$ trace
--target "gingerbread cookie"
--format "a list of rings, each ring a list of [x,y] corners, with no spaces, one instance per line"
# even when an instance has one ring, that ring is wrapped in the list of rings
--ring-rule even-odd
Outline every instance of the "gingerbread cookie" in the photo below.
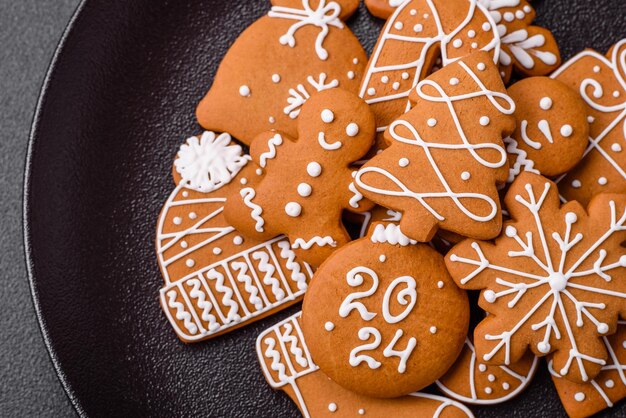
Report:
[[[296,404],[305,418],[332,417],[355,417],[359,416],[411,418],[415,417],[450,418],[473,418],[471,411],[460,403],[444,397],[423,393],[413,393],[407,396],[391,399],[372,398],[356,394],[347,390],[335,383],[324,374],[313,361],[310,351],[302,335],[301,312],[273,326],[258,336],[256,345],[258,358],[266,380],[273,388],[283,390]]]
[[[393,224],[379,224],[372,227],[367,237],[352,242],[333,254],[318,270],[303,304],[303,333],[310,345],[312,356],[323,371],[335,382],[347,389],[366,396],[386,398],[402,396],[427,386],[443,375],[453,363],[462,348],[468,326],[469,308],[466,294],[455,286],[447,273],[442,256],[425,244],[419,244],[403,235],[399,227]]]
[[[521,360],[508,366],[503,365],[497,366],[484,364],[477,358],[474,346],[470,338],[466,338],[465,345],[459,357],[449,371],[436,382],[440,390],[448,396],[465,403],[480,405],[491,405],[505,402],[517,396],[529,385],[536,371],[539,362],[538,358],[531,353],[524,355]]]
[[[270,12],[246,29],[234,43],[220,65],[211,88],[199,105],[196,112],[199,123],[206,129],[231,133],[237,139],[248,145],[261,132],[274,129],[292,136],[297,136],[297,118],[305,101],[316,92],[338,87],[357,93],[368,57],[357,39],[343,21],[352,15],[358,6],[358,0],[273,0]]]
[[[375,133],[374,118],[368,107],[358,96],[340,89],[334,89],[318,93],[307,102],[299,119],[298,140],[274,131],[257,136],[251,147],[251,154],[262,175],[249,181],[242,189],[230,195],[225,208],[225,214],[230,223],[247,236],[259,236],[267,239],[283,233],[288,236],[295,252],[306,261],[317,266],[336,249],[348,242],[350,238],[341,221],[342,210],[368,210],[372,205],[365,202],[353,184],[354,170],[350,165],[362,157],[371,147]]]
[[[422,242],[429,241],[439,228],[470,237],[488,240],[498,235],[502,226],[497,186],[505,182],[508,175],[508,160],[502,139],[514,131],[515,120],[512,115],[516,106],[507,95],[497,69],[486,52],[477,52],[443,68],[418,84],[410,98],[416,104],[411,110],[394,122],[385,133],[385,138],[391,145],[367,163],[356,173],[356,184],[364,196],[383,206],[403,213],[400,225],[407,236]]]
[[[566,84],[582,97],[585,104],[587,117],[590,125],[589,143],[583,161],[574,169],[558,181],[560,191],[565,200],[576,200],[584,204],[588,203],[592,197],[599,193],[626,193],[626,135],[624,130],[626,115],[626,38],[617,43],[609,52],[606,57],[592,50],[583,51],[567,62],[551,76]]]
[[[417,83],[427,75],[439,57],[441,57],[441,66],[447,65],[472,52],[480,50],[489,51],[492,55],[491,60],[498,62],[495,58],[499,53],[499,39],[495,23],[487,11],[475,0],[407,0],[399,4],[394,13],[385,24],[371,57],[361,85],[360,94],[373,109],[380,133],[394,120],[410,108],[409,95]],[[384,144],[379,140],[376,145],[384,149]]]
[[[365,0],[365,4],[370,13],[374,16],[385,20],[389,18],[394,12],[405,0]]]
[[[595,377],[606,363],[607,353],[601,337],[615,332],[618,316],[626,316],[626,254],[621,244],[626,240],[626,194],[601,194],[592,199],[587,211],[577,202],[573,201],[561,206],[556,185],[540,175],[524,172],[514,181],[504,200],[512,220],[506,223],[502,234],[493,243],[466,240],[454,247],[446,258],[446,265],[455,282],[464,289],[482,289],[479,305],[490,314],[477,327],[473,335],[478,358],[489,364],[511,364],[519,360],[529,347],[538,357],[553,353],[555,370],[570,381],[586,382]]]
[[[626,396],[626,321],[618,321],[618,329],[615,335],[602,337],[609,355],[606,365],[603,366],[599,375],[588,383],[575,383],[563,378],[554,368],[551,361],[548,362],[548,367],[563,406],[571,418],[581,418],[588,417],[600,411],[611,407]]]
[[[165,283],[160,292],[161,305],[167,317],[180,339],[186,342],[194,342],[208,339],[245,325],[286,307],[301,299],[313,274],[312,269],[296,257],[285,237],[274,237],[268,240],[244,238],[225,220],[222,212],[227,195],[238,188],[240,183],[255,175],[254,168],[240,146],[232,144],[229,134],[216,135],[206,131],[201,137],[191,137],[181,147],[174,164],[174,180],[177,185],[164,205],[158,220],[156,243],[158,261]]]
[[[509,156],[510,168],[508,182],[512,182],[521,171],[529,171],[551,177],[560,175],[570,170],[580,161],[587,146],[589,129],[586,110],[582,101],[578,95],[561,82],[545,77],[532,77],[517,82],[508,89],[509,96],[515,101],[516,107],[515,115],[517,123],[517,129],[511,137],[505,139]]]

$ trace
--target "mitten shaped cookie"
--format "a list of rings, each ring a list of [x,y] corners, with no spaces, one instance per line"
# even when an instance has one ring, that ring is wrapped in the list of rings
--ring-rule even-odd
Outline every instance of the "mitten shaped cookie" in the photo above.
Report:
[[[446,258],[446,265],[456,283],[466,289],[482,290],[478,304],[490,314],[477,326],[474,335],[477,357],[486,363],[509,365],[519,360],[529,348],[540,357],[553,352],[554,369],[566,379],[577,382],[587,382],[594,378],[605,364],[608,354],[601,337],[615,333],[618,316],[626,316],[626,254],[621,244],[626,240],[626,194],[601,194],[592,199],[586,211],[578,202],[573,201],[561,206],[556,185],[540,175],[524,172],[513,183],[504,200],[512,220],[506,223],[502,234],[493,242],[465,240],[453,248]]]
[[[547,77],[532,77],[519,81],[506,90],[516,105],[515,115],[517,127],[513,135],[505,140],[511,168],[507,182],[511,183],[521,171],[528,171],[550,177],[558,176],[567,172],[580,162],[588,142],[589,126],[584,104],[578,95],[564,84]]]
[[[242,237],[224,218],[223,211],[226,196],[239,188],[239,183],[254,175],[255,167],[239,145],[232,144],[229,134],[216,135],[206,131],[201,137],[191,137],[180,147],[173,170],[176,187],[163,207],[158,221],[156,243],[158,261],[165,283],[160,292],[162,307],[179,338],[186,342],[202,341],[235,329],[289,306],[302,298],[313,272],[309,266],[297,258],[284,235],[265,240]]]
[[[234,137],[248,145],[259,133],[272,129],[283,132],[290,136],[297,136],[297,119],[306,100],[316,92],[338,87],[356,93],[368,58],[357,39],[343,21],[351,16],[358,6],[358,0],[272,0],[273,6],[268,15],[261,18],[244,31],[231,47],[220,65],[211,88],[199,105],[196,112],[199,124],[206,129],[232,133]]]
[[[626,38],[617,43],[608,53],[606,57],[592,50],[583,51],[567,62],[551,76],[566,84],[582,97],[585,103],[586,112],[590,126],[589,142],[583,161],[558,182],[560,191],[565,200],[576,200],[586,205],[597,193],[626,193],[626,135],[625,130],[626,110]]]
[[[409,112],[394,122],[385,133],[385,138],[391,145],[363,166],[357,173],[356,184],[366,197],[383,206],[403,213],[400,224],[404,233],[411,238],[424,242],[429,241],[439,228],[470,237],[490,239],[498,235],[502,224],[497,186],[506,181],[508,174],[508,160],[502,139],[514,131],[515,121],[513,115],[515,105],[507,95],[497,69],[486,52],[477,52],[440,70],[418,84],[410,98],[416,104]]]
[[[305,418],[332,417],[353,417],[357,416],[411,418],[415,417],[426,418],[473,418],[471,411],[460,403],[444,397],[423,393],[413,393],[407,396],[391,399],[371,398],[348,391],[334,382],[323,373],[313,361],[309,348],[315,341],[307,345],[303,337],[301,313],[298,313],[271,327],[258,336],[256,345],[258,358],[266,380],[273,388],[282,390],[295,402]]]
[[[340,89],[334,89],[316,94],[306,103],[300,116],[297,139],[275,132],[268,132],[257,137],[251,147],[251,154],[258,167],[259,176],[249,180],[239,192],[229,195],[225,210],[225,217],[245,236],[270,238],[280,234],[287,234],[296,253],[306,261],[317,266],[337,248],[349,242],[350,238],[341,221],[341,212],[345,209],[357,211],[370,209],[371,204],[363,200],[353,183],[354,169],[350,167],[352,163],[362,158],[372,145],[375,133],[374,118],[367,105],[355,95]]]
[[[418,244],[405,236],[396,224],[377,224],[371,228],[368,235],[345,246],[333,254],[318,270],[303,304],[303,330],[305,339],[312,342],[310,347],[313,358],[323,372],[335,382],[349,390],[365,396],[389,398],[405,395],[428,386],[445,373],[453,363],[461,350],[467,331],[469,319],[469,307],[466,294],[455,285],[447,273],[442,256],[426,244]]]

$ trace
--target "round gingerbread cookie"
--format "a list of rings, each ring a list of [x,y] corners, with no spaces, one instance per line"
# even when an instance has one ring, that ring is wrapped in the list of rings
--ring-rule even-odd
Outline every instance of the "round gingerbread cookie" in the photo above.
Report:
[[[463,346],[469,323],[469,307],[466,293],[458,288],[447,273],[442,256],[426,244],[419,244],[403,235],[398,226],[377,224],[371,230],[368,236],[348,244],[333,254],[318,270],[303,303],[303,331],[314,360],[331,379],[347,389],[363,395],[386,398],[402,396],[426,387],[444,374],[454,362]]]

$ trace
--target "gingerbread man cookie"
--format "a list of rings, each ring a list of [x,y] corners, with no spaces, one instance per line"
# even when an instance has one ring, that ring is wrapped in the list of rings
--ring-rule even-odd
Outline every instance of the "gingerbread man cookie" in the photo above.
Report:
[[[303,337],[301,312],[273,326],[258,336],[256,345],[258,358],[266,380],[273,388],[283,390],[296,404],[305,418],[333,417],[384,417],[411,418],[416,417],[431,418],[473,418],[471,411],[460,403],[444,397],[423,393],[413,393],[407,396],[390,399],[373,398],[360,395],[345,389],[326,376],[313,361],[309,348]]]
[[[261,132],[273,129],[283,132],[290,136],[297,136],[297,118],[306,100],[316,92],[338,87],[357,93],[367,60],[367,56],[360,43],[343,21],[351,16],[358,6],[358,0],[273,0],[270,12],[246,29],[234,43],[220,65],[211,88],[199,105],[196,112],[199,123],[206,129],[231,133],[237,139],[248,145]]]
[[[521,171],[528,171],[552,177],[566,173],[580,161],[587,146],[589,129],[585,107],[578,95],[561,82],[547,77],[531,77],[517,82],[508,89],[509,96],[515,101],[516,107],[515,115],[517,123],[517,128],[513,135],[505,140],[509,156],[510,168],[508,182],[512,182]]]
[[[466,240],[454,247],[446,257],[448,270],[458,285],[466,289],[483,290],[478,304],[490,314],[477,327],[473,335],[478,358],[489,364],[508,365],[518,361],[529,348],[539,357],[553,353],[554,367],[566,379],[577,382],[587,382],[595,377],[606,363],[607,351],[602,342],[602,337],[616,332],[617,318],[626,316],[626,254],[621,244],[626,240],[626,194],[601,194],[592,199],[587,211],[577,202],[573,201],[561,206],[556,185],[540,175],[524,172],[514,181],[504,200],[512,220],[506,223],[503,232],[494,243]]]
[[[588,203],[592,197],[601,192],[612,193],[626,193],[626,38],[612,47],[606,57],[592,50],[583,51],[567,62],[551,76],[566,84],[583,98],[590,127],[589,142],[583,161],[574,169],[558,181],[562,196],[568,200],[576,200],[583,204]]]
[[[356,174],[356,185],[367,198],[387,208],[402,212],[401,226],[404,234],[423,243],[431,239],[439,227],[469,237],[489,240],[499,234],[501,227],[500,204],[497,187],[506,181],[508,174],[508,161],[502,138],[513,132],[515,124],[513,101],[507,96],[496,66],[486,52],[476,52],[440,70],[418,84],[410,98],[416,103],[413,109],[392,123],[384,136],[391,145],[363,166]]]
[[[201,137],[191,137],[180,148],[173,170],[176,187],[163,207],[158,222],[156,242],[157,257],[165,283],[160,292],[161,305],[167,317],[180,339],[186,342],[194,342],[208,339],[245,325],[287,307],[301,299],[313,274],[311,267],[298,259],[284,236],[265,240],[243,238],[225,219],[222,211],[227,195],[239,187],[239,183],[254,175],[254,168],[240,146],[231,143],[231,137],[227,134],[216,135],[206,131]]]
[[[357,211],[369,209],[372,204],[365,202],[353,183],[354,170],[350,165],[361,158],[371,147],[375,133],[374,118],[368,107],[358,96],[340,89],[319,92],[306,103],[299,119],[298,140],[274,131],[262,134],[255,139],[251,147],[251,153],[261,175],[252,180],[239,191],[229,196],[225,209],[226,218],[246,236],[270,238],[283,233],[288,236],[296,253],[306,261],[316,266],[326,259],[334,250],[348,242],[350,238],[341,221],[341,214],[344,209]]]
[[[335,382],[347,389],[365,396],[388,398],[405,395],[428,386],[447,371],[458,355],[463,345],[469,322],[469,307],[466,294],[455,286],[445,268],[443,257],[427,245],[419,244],[403,235],[399,227],[393,224],[378,224],[372,227],[367,237],[354,241],[336,252],[319,268],[303,302],[303,330],[305,339],[314,343],[310,345],[312,356],[323,372]]]

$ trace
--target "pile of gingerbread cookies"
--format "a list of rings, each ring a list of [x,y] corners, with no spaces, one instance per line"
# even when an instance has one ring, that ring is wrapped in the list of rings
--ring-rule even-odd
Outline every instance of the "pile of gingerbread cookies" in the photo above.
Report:
[[[304,299],[301,312],[267,329],[257,339],[258,362],[270,386],[286,391],[306,417],[333,416],[453,417],[473,415],[466,405],[503,403],[524,391],[538,367],[547,367],[566,411],[571,417],[587,417],[626,397],[626,88],[626,39],[617,42],[606,55],[587,49],[562,64],[557,44],[548,30],[531,24],[536,13],[527,0],[365,0],[371,14],[386,20],[370,58],[345,22],[358,8],[360,0],[272,0],[269,12],[242,32],[222,61],[212,86],[197,108],[197,118],[205,133],[185,140],[174,159],[173,177],[176,185],[159,216],[156,245],[165,284],[161,291],[161,306],[179,338],[188,343],[210,339],[277,312]],[[470,311],[479,314],[479,324],[470,326]],[[443,396],[431,394],[436,387]]]

